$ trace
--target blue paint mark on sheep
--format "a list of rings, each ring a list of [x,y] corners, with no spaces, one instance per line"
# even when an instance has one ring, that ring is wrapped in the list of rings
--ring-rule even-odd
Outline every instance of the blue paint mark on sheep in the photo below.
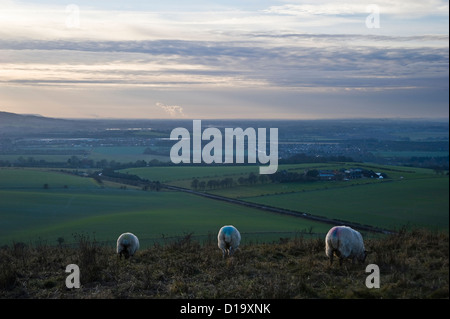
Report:
[[[223,228],[223,232],[224,234],[229,236],[230,235],[231,235],[234,230],[234,228],[230,226],[227,226]]]

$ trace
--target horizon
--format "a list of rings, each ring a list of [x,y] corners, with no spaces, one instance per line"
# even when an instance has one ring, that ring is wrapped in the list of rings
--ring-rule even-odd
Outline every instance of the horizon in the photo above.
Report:
[[[48,117],[86,119],[104,118],[193,119],[305,119],[380,118],[449,118],[449,21],[448,2],[443,0],[413,0],[409,2],[382,0],[376,2],[351,0],[341,2],[285,0],[247,1],[192,1],[188,4],[175,0],[162,3],[131,0],[125,4],[119,1],[95,2],[81,0],[62,5],[56,0],[31,1],[0,0],[0,69],[2,73],[0,96],[3,110],[14,113],[39,114]]]
[[[17,113],[0,110],[0,114],[5,113],[23,116],[32,116],[46,119],[67,120],[91,120],[132,121],[149,121],[153,120],[172,121],[191,121],[195,120],[214,121],[348,121],[371,121],[369,120],[378,121],[408,121],[443,122],[448,123],[450,118],[434,117],[393,117],[385,118],[381,117],[339,118],[294,118],[296,119],[288,118],[270,118],[272,119],[264,118],[126,118],[98,117],[94,118],[84,117],[75,118],[57,117],[53,117],[40,114],[21,113]]]
[[[195,120],[214,121],[347,121],[371,121],[369,120],[378,121],[422,121],[443,122],[448,123],[450,118],[434,117],[364,117],[320,118],[249,118],[169,118],[171,117],[163,118],[134,118],[104,117],[55,117],[34,113],[35,114],[27,113],[17,113],[0,110],[0,114],[5,113],[23,116],[32,116],[46,119],[75,120],[92,120],[133,121],[149,121],[153,120],[176,121],[191,121]]]

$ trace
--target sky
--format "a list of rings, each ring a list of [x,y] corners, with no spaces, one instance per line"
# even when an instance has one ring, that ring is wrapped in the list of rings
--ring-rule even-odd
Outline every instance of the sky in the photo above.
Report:
[[[118,0],[74,1],[26,1],[0,0],[0,111],[67,118],[106,118],[265,119],[380,118],[449,118],[449,1],[435,0],[390,0],[304,1],[290,0],[156,1]]]

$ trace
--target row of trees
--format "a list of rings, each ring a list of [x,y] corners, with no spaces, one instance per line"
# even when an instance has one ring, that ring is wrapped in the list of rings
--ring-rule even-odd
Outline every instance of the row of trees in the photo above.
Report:
[[[230,177],[222,179],[199,180],[198,178],[193,179],[191,183],[191,188],[195,190],[200,190],[225,188],[229,188],[238,185],[250,185],[270,183],[280,183],[303,182],[310,182],[319,181],[321,178],[321,171],[314,169],[310,169],[303,172],[290,172],[286,170],[282,170],[270,175],[258,175],[252,172],[246,176],[239,177],[236,181]],[[361,170],[357,178],[377,178],[379,177],[373,170]],[[333,177],[328,179],[338,180],[342,180],[347,177],[346,173],[342,170],[333,172]],[[385,178],[389,177],[384,173],[380,174]]]
[[[200,181],[198,178],[193,179],[191,184],[191,188],[195,190],[215,189],[224,188],[230,188],[236,185],[236,184],[241,185],[253,185],[259,183],[266,183],[270,181],[269,177],[266,175],[258,175],[252,172],[246,177],[243,176],[238,178],[237,182],[235,182],[233,178],[228,177],[223,179],[211,179],[207,181],[203,180]]]
[[[207,181],[203,180],[201,181],[196,178],[192,181],[191,186],[194,190],[204,190],[208,188],[209,189],[228,188],[233,186],[235,181],[231,178],[227,178],[220,180],[214,180],[212,179]]]
[[[146,191],[149,190],[154,190],[158,191],[162,188],[162,184],[158,181],[151,181],[147,179],[144,179],[136,175],[132,174],[118,172],[112,169],[104,169],[101,174],[95,174],[92,176],[97,182],[102,183],[102,180],[106,178],[106,179],[123,183],[139,187]]]
[[[15,166],[22,167],[54,167],[78,169],[119,169],[135,167],[139,167],[156,166],[167,165],[168,163],[154,159],[150,161],[140,160],[125,163],[112,160],[111,161],[104,159],[97,161],[90,159],[77,156],[72,156],[65,161],[55,162],[57,161],[47,161],[43,159],[38,160],[33,157],[24,157],[20,156],[15,160],[0,160],[0,167],[11,167]]]

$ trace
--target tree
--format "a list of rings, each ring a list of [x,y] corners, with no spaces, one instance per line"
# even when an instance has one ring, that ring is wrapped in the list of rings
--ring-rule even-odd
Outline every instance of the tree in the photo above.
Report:
[[[195,190],[197,190],[199,186],[199,181],[196,177],[191,183],[191,187]]]
[[[68,162],[67,160],[69,166],[74,168],[78,168],[80,165],[80,159],[76,156],[72,156],[72,157],[68,159]]]
[[[264,174],[260,174],[259,177],[259,182],[263,184],[269,181],[269,177],[268,176]]]
[[[313,170],[308,170],[308,172],[306,174],[307,177],[313,178],[317,178],[319,175],[319,171],[315,169],[311,169]]]
[[[97,162],[96,166],[99,168],[107,168],[108,166],[108,161],[106,159],[102,159],[102,160]]]
[[[206,185],[211,189],[216,188],[220,185],[220,184],[221,183],[216,180],[209,180]]]
[[[255,184],[258,180],[258,178],[255,173],[254,174],[253,172],[249,174],[248,179],[249,183],[251,184]]]
[[[248,181],[249,180],[243,177],[239,177],[238,182],[240,185],[244,185],[247,184]]]
[[[225,178],[220,181],[220,186],[223,188],[232,187],[233,185],[233,179],[228,177],[229,178]]]

